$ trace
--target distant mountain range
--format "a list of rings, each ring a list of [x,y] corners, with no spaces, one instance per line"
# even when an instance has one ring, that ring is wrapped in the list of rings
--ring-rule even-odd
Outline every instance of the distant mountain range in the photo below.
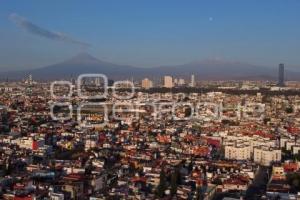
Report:
[[[173,66],[165,66],[149,68],[142,68],[125,65],[120,65],[102,61],[86,53],[81,53],[76,56],[63,62],[41,68],[28,70],[4,72],[0,73],[0,79],[22,79],[30,74],[36,79],[52,80],[55,79],[63,79],[77,76],[84,73],[99,73],[107,75],[111,79],[121,79],[134,77],[136,79],[140,79],[146,77],[154,77],[159,78],[164,75],[169,75],[181,77],[190,77],[191,74],[195,74],[197,80],[276,80],[277,78],[278,68],[275,66],[271,68],[253,65],[245,63],[216,60],[204,60],[197,62],[193,62],[185,64]],[[285,70],[287,80],[300,80],[300,73],[287,70]]]

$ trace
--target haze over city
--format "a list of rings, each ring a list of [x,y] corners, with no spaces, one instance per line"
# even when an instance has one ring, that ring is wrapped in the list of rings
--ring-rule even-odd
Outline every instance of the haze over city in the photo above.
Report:
[[[300,43],[298,39],[300,33],[299,20],[300,16],[299,12],[300,2],[295,0],[287,1],[278,0],[270,1],[250,1],[244,2],[235,0],[230,2],[210,1],[197,1],[193,0],[188,3],[176,0],[158,1],[149,2],[134,0],[129,2],[125,1],[92,1],[86,4],[79,1],[51,1],[47,2],[27,1],[21,2],[12,0],[1,3],[0,12],[1,40],[0,53],[0,71],[20,70],[43,67],[64,61],[82,52],[86,52],[102,60],[118,64],[140,67],[152,67],[176,65],[205,60],[216,60],[247,63],[260,66],[276,68],[277,64],[281,62],[285,63],[287,67],[295,71],[299,71],[300,60],[298,55]]]

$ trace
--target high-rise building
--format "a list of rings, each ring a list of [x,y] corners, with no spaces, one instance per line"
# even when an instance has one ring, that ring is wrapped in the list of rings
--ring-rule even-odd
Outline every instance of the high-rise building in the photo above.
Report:
[[[173,82],[175,84],[173,85],[178,85],[178,79],[176,77]]]
[[[95,80],[95,84],[96,86],[100,86],[101,84],[100,78],[98,77],[96,77]]]
[[[141,84],[142,86],[142,88],[147,89],[154,87],[153,86],[153,82],[147,78],[143,79]]]
[[[193,73],[191,76],[191,81],[190,85],[191,87],[195,87],[196,83],[195,85],[195,75]]]
[[[163,83],[164,83],[163,86],[167,88],[172,88],[173,86],[173,78],[170,76],[164,76]]]
[[[280,63],[282,64],[279,64],[279,68],[278,71],[279,69],[278,74],[278,86],[283,87],[285,85],[284,80],[284,64]]]
[[[178,81],[178,85],[181,86],[185,85],[185,80],[182,78],[181,77]]]
[[[29,74],[25,81],[26,84],[31,85],[33,84],[33,79],[31,74]]]

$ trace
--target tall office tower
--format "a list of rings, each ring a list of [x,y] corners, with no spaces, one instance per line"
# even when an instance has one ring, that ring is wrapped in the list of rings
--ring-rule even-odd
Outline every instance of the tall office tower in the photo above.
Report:
[[[285,86],[284,79],[284,64],[280,63],[282,64],[279,64],[278,79],[278,86],[282,87]]]
[[[96,86],[100,86],[101,84],[100,78],[98,77],[96,77],[95,80],[95,84]]]
[[[179,78],[181,79],[178,79],[178,86],[184,86],[185,82],[183,78]]]
[[[32,85],[33,81],[32,75],[30,73],[26,79],[25,78],[25,83],[29,85]]]
[[[181,86],[183,86],[185,84],[185,80],[181,78],[178,80],[178,85]]]
[[[176,77],[173,82],[174,82],[174,85],[177,85],[178,83],[178,79]]]
[[[191,76],[191,81],[190,85],[191,87],[195,87],[196,83],[195,85],[195,75],[193,73]]]
[[[31,73],[29,76],[29,83],[32,84],[33,80]]]
[[[153,86],[153,82],[147,78],[146,78],[142,80],[142,85],[141,83],[142,87],[142,88],[147,89],[154,87]]]
[[[171,76],[164,76],[163,83],[164,83],[163,86],[167,88],[172,88],[173,86],[173,80]]]

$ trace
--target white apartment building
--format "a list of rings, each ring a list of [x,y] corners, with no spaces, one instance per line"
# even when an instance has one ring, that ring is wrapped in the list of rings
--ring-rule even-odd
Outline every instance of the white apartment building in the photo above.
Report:
[[[195,87],[196,85],[195,79],[195,75],[193,73],[191,76],[191,81],[190,85],[191,87]]]
[[[11,142],[17,144],[20,148],[36,150],[37,149],[44,146],[45,143],[44,139],[40,138],[38,139],[34,139],[31,137],[21,137],[23,138],[19,138]]]
[[[162,85],[166,88],[172,88],[173,86],[173,78],[170,76],[164,76],[163,82],[164,84]]]
[[[226,159],[241,160],[250,160],[251,158],[251,150],[250,146],[242,143],[243,144],[239,144],[235,143],[235,144],[226,145],[225,148],[225,157]]]
[[[178,85],[181,86],[185,85],[185,80],[181,78],[178,80]]]
[[[249,145],[251,147],[250,150],[252,154],[253,152],[254,147],[264,146],[276,148],[276,140],[272,140],[268,138],[264,138],[254,135],[255,136],[250,136],[239,134],[235,134],[237,135],[230,135],[224,136],[223,145],[225,146],[229,143],[230,145],[232,141],[236,141],[240,144],[241,143]]]
[[[296,140],[294,137],[281,137],[280,140],[280,147],[285,149],[286,150],[291,151],[293,155],[300,153],[300,140]]]
[[[244,160],[248,160],[253,159],[257,163],[265,166],[269,166],[273,161],[281,161],[281,150],[276,148],[277,147],[276,140],[269,139],[254,135],[255,136],[250,136],[240,134],[228,135],[223,139],[223,145],[225,148],[225,159]],[[299,150],[295,148],[295,152]]]
[[[264,166],[270,166],[270,165],[272,162],[281,161],[281,150],[279,149],[272,148],[270,147],[262,146],[260,147],[255,147],[254,150],[253,158],[255,163],[260,164]]]
[[[299,144],[297,145],[292,146],[292,153],[295,155],[300,153],[300,145]]]
[[[150,79],[146,78],[144,80],[143,78],[141,85],[143,89],[149,89],[153,87],[153,83]]]

